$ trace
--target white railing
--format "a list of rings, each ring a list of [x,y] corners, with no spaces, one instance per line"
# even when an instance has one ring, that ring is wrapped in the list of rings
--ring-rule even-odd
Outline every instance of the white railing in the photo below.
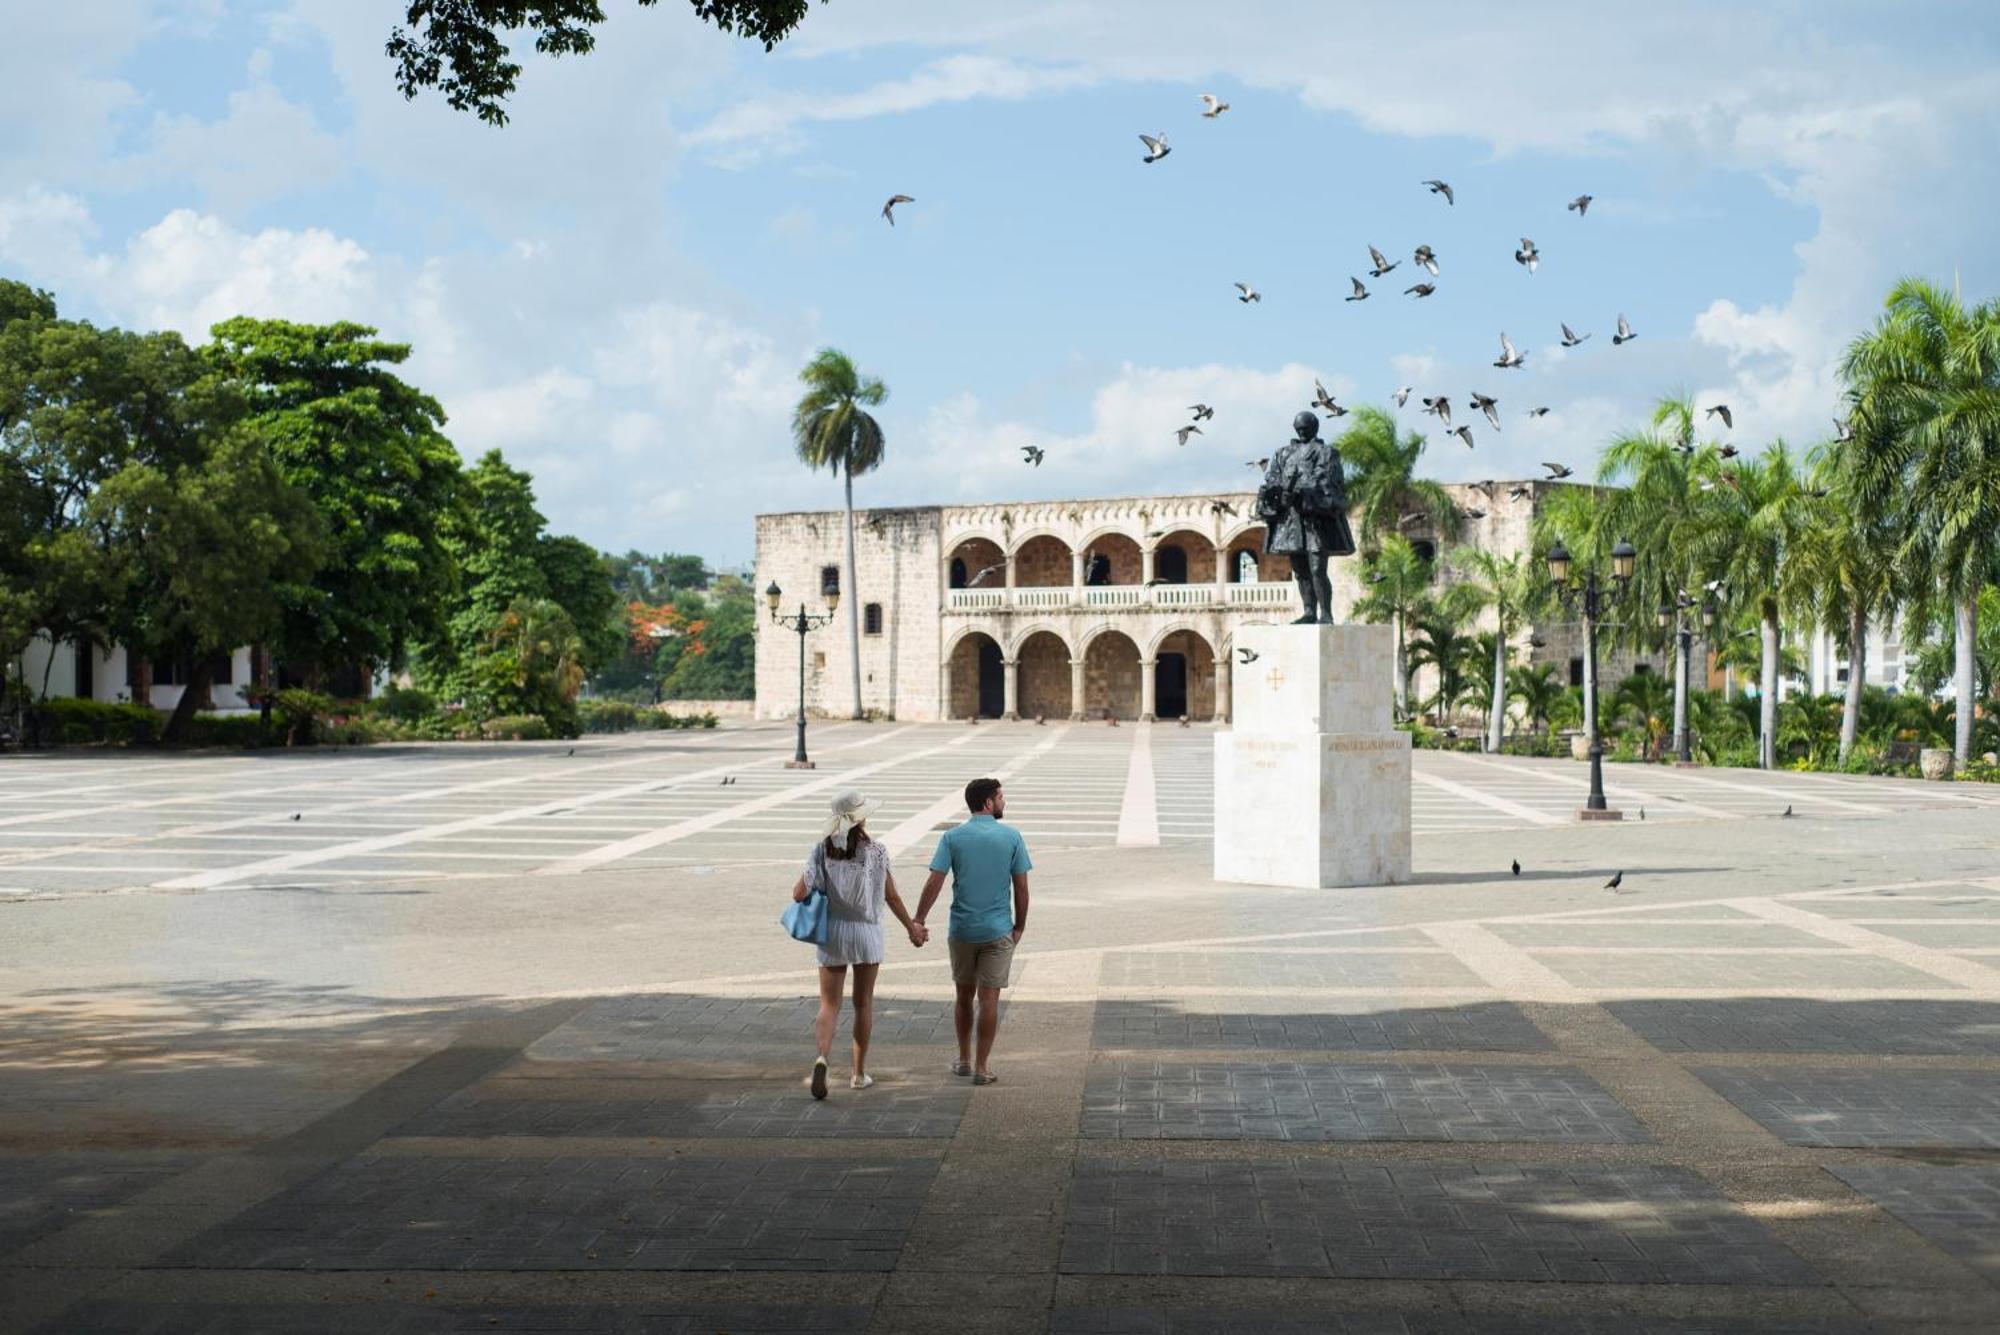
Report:
[[[1006,605],[1007,589],[952,589],[947,592],[947,610],[998,610]]]
[[[1012,589],[1015,605],[1022,608],[1043,609],[1068,607],[1072,600],[1072,590],[1068,587],[1030,587]]]
[[[1216,586],[1209,584],[1187,584],[1177,585],[1156,585],[1153,590],[1153,600],[1156,605],[1172,607],[1204,606],[1214,601],[1216,596]]]
[[[1268,582],[1231,584],[1224,586],[1226,591],[1225,601],[1231,606],[1281,606],[1296,603],[1296,588],[1292,583],[1272,581]]]
[[[1093,586],[1083,589],[1083,604],[1087,607],[1135,607],[1143,605],[1146,591],[1142,586]]]

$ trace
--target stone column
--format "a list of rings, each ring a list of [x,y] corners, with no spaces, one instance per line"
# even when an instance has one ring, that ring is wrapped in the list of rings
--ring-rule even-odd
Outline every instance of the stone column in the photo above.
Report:
[[[1071,659],[1071,703],[1069,717],[1072,722],[1083,722],[1085,707],[1086,665],[1082,656]]]
[[[1141,678],[1141,700],[1140,717],[1142,721],[1154,721],[1156,709],[1156,682],[1155,669],[1157,660],[1142,658],[1140,662]]]
[[[1215,583],[1219,586],[1216,596],[1219,601],[1226,596],[1220,587],[1229,583],[1229,564],[1230,560],[1229,553],[1225,547],[1217,546],[1215,553]]]
[[[1072,549],[1072,603],[1081,603],[1085,578],[1084,552]]]
[[[1018,706],[1018,659],[1003,659],[1003,720],[1011,721],[1019,719]]]
[[[1142,546],[1142,560],[1141,583],[1149,586],[1155,577],[1155,548],[1151,545]]]
[[[1014,552],[1003,553],[1004,573],[1004,587],[1009,590],[1015,588],[1016,570],[1016,560]]]
[[[1231,703],[1233,687],[1233,649],[1219,653],[1215,661],[1216,691],[1214,722],[1227,723],[1231,721]]]

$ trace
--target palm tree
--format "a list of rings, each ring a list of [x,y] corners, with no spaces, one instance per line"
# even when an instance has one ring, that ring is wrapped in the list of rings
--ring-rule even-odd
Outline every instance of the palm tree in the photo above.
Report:
[[[1410,621],[1413,632],[1409,649],[1409,667],[1412,674],[1424,667],[1434,668],[1438,678],[1428,703],[1441,719],[1448,720],[1465,696],[1469,676],[1477,671],[1480,652],[1476,639],[1465,631],[1466,624],[1477,609],[1477,593],[1466,585],[1451,585],[1413,610]]]
[[[1493,607],[1496,619],[1495,643],[1492,648],[1490,705],[1487,723],[1487,751],[1498,752],[1503,742],[1507,696],[1507,652],[1511,637],[1543,611],[1550,599],[1550,588],[1544,573],[1536,567],[1528,553],[1502,557],[1488,549],[1476,548],[1461,552],[1456,561],[1462,578],[1452,588],[1463,589],[1479,608]]]
[[[1341,452],[1349,506],[1358,515],[1357,538],[1361,548],[1374,551],[1385,534],[1405,533],[1404,515],[1420,514],[1440,537],[1457,538],[1463,517],[1441,484],[1414,475],[1425,446],[1424,436],[1411,431],[1398,440],[1394,418],[1378,407],[1364,406],[1353,410],[1351,424],[1335,443]]]
[[[1538,563],[1559,539],[1571,553],[1577,571],[1609,574],[1611,549],[1618,540],[1610,510],[1598,489],[1586,486],[1565,486],[1551,492],[1532,520],[1533,547]],[[1597,735],[1597,694],[1594,661],[1586,654],[1582,694],[1584,731],[1589,735]]]
[[[1404,537],[1391,531],[1383,539],[1380,549],[1363,557],[1364,592],[1350,611],[1355,619],[1368,622],[1391,621],[1395,628],[1394,681],[1398,717],[1408,717],[1410,668],[1406,640],[1408,622],[1429,596],[1434,568]]]
[[[1954,623],[1956,723],[1953,752],[1961,763],[1970,757],[1975,708],[1974,656],[1980,590],[2000,573],[2000,301],[1967,308],[1956,293],[1911,277],[1895,284],[1877,327],[1851,344],[1842,366],[1854,402],[1856,433],[1871,445],[1863,484],[1878,497],[1904,488],[1915,504],[1899,554],[1919,620],[1929,621],[1932,602],[1950,607]]]
[[[1507,692],[1510,700],[1517,700],[1522,704],[1525,717],[1531,727],[1547,728],[1556,702],[1568,689],[1561,681],[1554,666],[1545,663],[1516,665],[1507,673]]]
[[[878,406],[886,399],[887,389],[879,379],[862,376],[851,360],[837,349],[825,348],[818,352],[799,375],[808,388],[794,410],[793,432],[799,458],[814,469],[824,466],[843,477],[846,520],[846,576],[854,719],[863,718],[859,610],[861,600],[856,585],[853,477],[872,470],[882,462],[885,440],[879,423],[863,408]]]
[[[1633,587],[1640,595],[1642,612],[1654,599],[1671,608],[1674,621],[1673,720],[1676,745],[1688,727],[1689,666],[1678,652],[1678,627],[1698,600],[1690,591],[1703,581],[1697,565],[1699,518],[1708,495],[1701,490],[1696,461],[1697,448],[1707,453],[1713,445],[1696,446],[1697,421],[1693,401],[1682,394],[1657,401],[1648,431],[1624,433],[1611,441],[1600,456],[1599,481],[1624,487],[1608,496],[1611,521],[1621,534],[1632,538],[1638,551]],[[1644,616],[1629,619],[1634,627],[1644,625]]]
[[[1776,766],[1777,691],[1784,566],[1806,528],[1806,489],[1789,448],[1780,439],[1750,462],[1731,469],[1714,456],[1704,456],[1697,461],[1714,485],[1715,504],[1703,508],[1696,560],[1726,580],[1732,596],[1755,607],[1761,636],[1760,681],[1760,765],[1768,770]]]

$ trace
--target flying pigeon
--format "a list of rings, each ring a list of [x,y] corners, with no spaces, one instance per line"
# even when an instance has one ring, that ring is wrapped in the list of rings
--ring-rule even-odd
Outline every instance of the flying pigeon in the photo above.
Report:
[[[1211,501],[1209,507],[1211,513],[1219,517],[1225,515],[1236,516],[1238,512],[1232,503],[1224,499],[1217,498]]]
[[[1671,448],[1676,452],[1685,457],[1690,456],[1695,452],[1695,447],[1691,439],[1684,439],[1675,443]]]
[[[1474,445],[1471,429],[1468,425],[1460,424],[1451,434],[1458,436],[1470,450]]]
[[[1245,466],[1261,471],[1267,469],[1269,462],[1269,457],[1267,456],[1245,462]]]
[[[1617,330],[1612,339],[1615,346],[1636,338],[1624,314],[1620,313],[1617,319]]]
[[[1438,275],[1439,269],[1433,249],[1427,244],[1421,244],[1416,247],[1414,254],[1414,262],[1417,266],[1426,269],[1433,277]]]
[[[1550,471],[1550,480],[1558,480],[1570,477],[1573,473],[1573,469],[1563,464],[1544,461],[1542,466]]]
[[[1045,449],[1034,445],[1026,445],[1021,447],[1024,460],[1034,466],[1039,467],[1045,456]]]
[[[1594,197],[1588,194],[1581,194],[1566,205],[1567,210],[1578,212],[1580,218],[1584,216]]]
[[[1513,255],[1516,261],[1527,268],[1531,274],[1536,271],[1539,259],[1539,254],[1534,242],[1530,238],[1522,237],[1520,246]]]
[[[1158,136],[1138,135],[1149,151],[1142,161],[1146,163],[1152,163],[1164,158],[1171,152],[1164,131]]]
[[[881,209],[881,216],[887,220],[890,225],[894,226],[893,208],[898,204],[915,202],[913,197],[898,193],[891,196]]]
[[[1199,425],[1190,424],[1176,429],[1177,443],[1184,447],[1190,435],[1195,434],[1203,434]]]
[[[1356,301],[1368,299],[1369,293],[1365,286],[1356,278],[1351,277],[1353,291],[1351,295],[1343,300],[1350,301]]]
[[[1449,401],[1445,396],[1440,395],[1433,398],[1427,397],[1422,400],[1425,412],[1438,416],[1445,427],[1449,430],[1451,423],[1451,417]]]
[[[1214,409],[1209,405],[1199,403],[1189,406],[1189,410],[1194,414],[1194,420],[1198,421],[1210,419],[1214,416]]]
[[[1492,365],[1504,369],[1519,368],[1525,361],[1525,355],[1517,350],[1503,330],[1500,335],[1502,354]]]
[[[1315,383],[1315,393],[1313,398],[1310,402],[1310,406],[1322,409],[1333,415],[1339,415],[1339,406],[1316,376]]]
[[[1394,393],[1395,404],[1399,409],[1405,405],[1409,396],[1414,391],[1412,386],[1404,386],[1398,388]]]
[[[1389,262],[1380,250],[1370,244],[1368,248],[1373,265],[1370,271],[1372,276],[1379,278],[1398,266],[1400,262]]]
[[[1511,487],[1508,493],[1509,500],[1519,500],[1529,497],[1532,493],[1531,488],[1526,486]]]
[[[1448,206],[1455,204],[1455,197],[1451,186],[1442,180],[1432,179],[1422,182],[1434,194],[1441,194],[1446,198]]]
[[[983,568],[973,575],[967,583],[967,587],[972,587],[977,585],[990,575],[1000,572],[1005,568],[1005,562],[993,564]]]
[[[1237,647],[1237,652],[1241,663],[1246,666],[1260,657],[1259,652],[1249,647]]]
[[[1475,391],[1470,396],[1471,406],[1482,412],[1496,431],[1502,428],[1497,411],[1497,399]]]
[[[1238,282],[1234,284],[1239,292],[1239,302],[1245,303],[1256,302],[1261,302],[1261,294],[1252,287],[1242,282]]]
[[[1575,347],[1593,335],[1587,333],[1580,336],[1575,334],[1566,323],[1560,323],[1563,335],[1561,345],[1566,348]]]
[[[1204,92],[1198,96],[1206,109],[1201,113],[1204,118],[1214,119],[1230,109],[1230,104],[1219,100],[1214,94]]]
[[[1405,294],[1412,294],[1421,299],[1432,295],[1435,290],[1435,285],[1427,282],[1419,282],[1403,290]]]
[[[1538,406],[1529,410],[1527,415],[1533,418],[1537,418],[1545,416],[1552,410],[1546,406]]]
[[[1488,514],[1487,510],[1483,508],[1472,507],[1466,509],[1462,512],[1465,517],[1476,520],[1485,518]]]
[[[1729,406],[1725,404],[1719,404],[1708,407],[1705,411],[1704,417],[1720,416],[1724,423],[1726,429],[1733,429],[1733,417]]]
[[[1739,451],[1734,445],[1724,444],[1718,451],[1720,457],[1725,459],[1737,457]]]

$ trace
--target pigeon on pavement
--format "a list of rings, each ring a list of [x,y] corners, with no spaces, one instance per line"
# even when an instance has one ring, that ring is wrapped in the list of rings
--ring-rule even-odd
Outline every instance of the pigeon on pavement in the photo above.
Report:
[[[1618,890],[1622,885],[1623,874],[1622,869],[1615,873],[1613,877],[1605,883],[1603,888],[1607,890]]]

